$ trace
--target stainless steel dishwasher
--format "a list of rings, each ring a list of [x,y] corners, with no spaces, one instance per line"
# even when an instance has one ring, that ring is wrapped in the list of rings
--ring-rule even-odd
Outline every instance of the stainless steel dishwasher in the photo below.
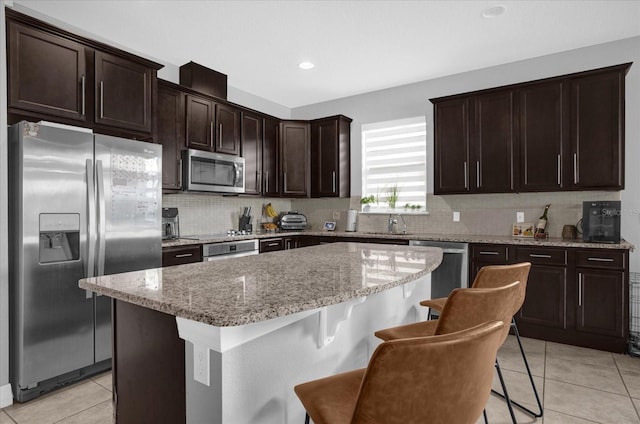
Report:
[[[432,287],[431,290],[431,297],[436,298],[447,297],[450,292],[456,288],[464,288],[468,287],[468,244],[456,242],[445,242],[425,240],[411,240],[409,245],[420,246],[440,247],[443,251],[443,258],[442,262],[431,274]]]

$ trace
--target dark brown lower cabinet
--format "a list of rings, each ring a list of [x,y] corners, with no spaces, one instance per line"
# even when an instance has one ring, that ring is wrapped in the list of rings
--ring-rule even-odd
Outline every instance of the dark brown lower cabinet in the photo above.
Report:
[[[116,423],[165,423],[180,424],[186,422],[185,363],[185,342],[179,338],[175,316],[170,315],[118,300],[112,300],[113,369],[113,398]]]
[[[533,325],[537,325],[556,328],[565,329],[567,325],[567,287],[566,268],[561,266],[532,265],[529,277],[526,294],[526,300],[518,314],[518,323],[527,323]]]
[[[198,262],[202,262],[202,250],[201,245],[196,245],[183,246],[169,247],[162,248],[162,267],[168,266],[179,265]]]
[[[620,353],[627,352],[629,329],[629,298],[628,251],[613,249],[589,249],[537,246],[520,246],[475,244],[470,246],[471,257],[469,267],[470,285],[481,267],[486,265],[518,263],[526,261],[532,263],[524,304],[516,316],[519,331],[522,336]]]

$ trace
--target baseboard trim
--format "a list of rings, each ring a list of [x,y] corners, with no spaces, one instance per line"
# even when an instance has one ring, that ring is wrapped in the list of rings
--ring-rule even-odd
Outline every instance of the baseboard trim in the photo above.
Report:
[[[5,384],[7,385],[0,386],[0,408],[4,408],[13,404],[13,397],[12,393],[11,386],[10,384]]]

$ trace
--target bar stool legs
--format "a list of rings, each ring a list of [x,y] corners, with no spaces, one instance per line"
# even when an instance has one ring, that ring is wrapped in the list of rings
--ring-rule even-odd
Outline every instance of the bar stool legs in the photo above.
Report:
[[[530,369],[519,334],[515,319],[512,319],[511,327],[514,331],[519,347],[527,372],[533,392],[535,396],[539,412],[535,412],[515,401],[509,399],[507,394],[506,387],[502,384],[505,395],[492,390],[493,393],[506,400],[508,404],[512,404],[533,417],[538,418],[543,416],[543,407]],[[497,360],[496,365],[502,383],[501,374]],[[515,423],[515,417],[512,415],[513,422]],[[511,406],[509,406],[510,410],[511,413]]]

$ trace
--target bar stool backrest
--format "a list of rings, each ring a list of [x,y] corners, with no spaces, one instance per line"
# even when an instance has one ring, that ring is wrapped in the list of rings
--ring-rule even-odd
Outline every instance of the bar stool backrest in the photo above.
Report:
[[[463,288],[453,290],[448,297],[436,326],[435,334],[445,334],[467,329],[488,321],[499,321],[510,323],[514,314],[519,310],[524,301],[525,292],[522,288],[524,284],[520,280],[494,288]],[[506,324],[502,331],[501,345],[508,335],[510,326]]]
[[[375,423],[396,424],[421,423],[438,424],[475,424],[489,398],[494,372],[494,363],[497,351],[502,342],[501,337],[505,324],[493,321],[458,332],[444,335],[392,340],[380,344],[372,356],[362,381],[351,424],[371,424]]]

